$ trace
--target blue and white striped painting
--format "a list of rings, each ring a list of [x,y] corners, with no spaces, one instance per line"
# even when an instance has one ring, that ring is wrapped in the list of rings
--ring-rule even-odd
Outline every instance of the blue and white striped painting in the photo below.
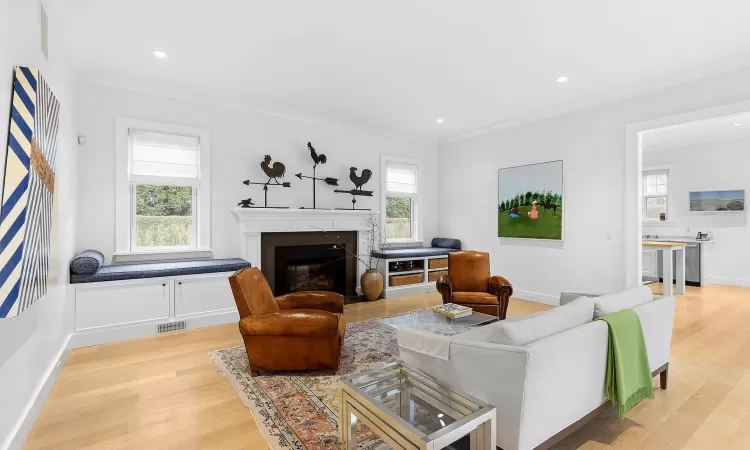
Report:
[[[51,230],[53,219],[53,206],[55,183],[55,161],[59,123],[59,102],[37,70],[24,67],[16,67],[13,86],[13,93],[0,218],[0,318],[12,317],[21,313],[47,292]]]

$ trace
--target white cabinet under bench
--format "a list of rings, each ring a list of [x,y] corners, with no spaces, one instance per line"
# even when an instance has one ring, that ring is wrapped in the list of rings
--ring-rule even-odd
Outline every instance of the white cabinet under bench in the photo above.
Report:
[[[156,335],[160,331],[190,329],[237,322],[239,317],[228,279],[234,271],[187,275],[94,282],[74,284],[75,296],[75,333],[71,339],[71,347],[80,347]]]
[[[388,298],[432,292],[436,291],[436,282],[439,276],[447,273],[447,254],[431,256],[416,256],[400,258],[380,259],[377,270],[383,275],[384,283],[383,297]]]

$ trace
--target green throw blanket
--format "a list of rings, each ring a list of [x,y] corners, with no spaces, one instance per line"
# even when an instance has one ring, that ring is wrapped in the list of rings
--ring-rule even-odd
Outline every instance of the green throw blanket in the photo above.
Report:
[[[654,399],[651,371],[649,367],[647,352],[640,321],[636,312],[631,309],[625,309],[599,318],[607,323],[609,327],[609,333],[607,367],[605,388],[607,397],[614,404],[618,406],[619,414],[622,417],[643,399]]]

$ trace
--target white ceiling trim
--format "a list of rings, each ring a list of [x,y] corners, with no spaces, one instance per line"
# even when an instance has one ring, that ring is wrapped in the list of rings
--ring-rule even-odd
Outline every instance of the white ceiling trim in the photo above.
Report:
[[[741,56],[725,59],[719,62],[702,66],[667,77],[661,78],[629,88],[614,90],[602,94],[596,99],[572,103],[556,108],[535,111],[522,118],[508,119],[483,127],[438,139],[441,147],[499,131],[518,127],[561,116],[578,111],[614,103],[661,90],[671,88],[750,67],[750,53]]]

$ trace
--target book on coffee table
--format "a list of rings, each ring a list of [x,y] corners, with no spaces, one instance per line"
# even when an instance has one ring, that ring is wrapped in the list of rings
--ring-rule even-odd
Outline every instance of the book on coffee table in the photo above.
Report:
[[[464,306],[451,303],[439,305],[431,307],[432,311],[454,319],[470,316],[473,312],[472,308]]]

